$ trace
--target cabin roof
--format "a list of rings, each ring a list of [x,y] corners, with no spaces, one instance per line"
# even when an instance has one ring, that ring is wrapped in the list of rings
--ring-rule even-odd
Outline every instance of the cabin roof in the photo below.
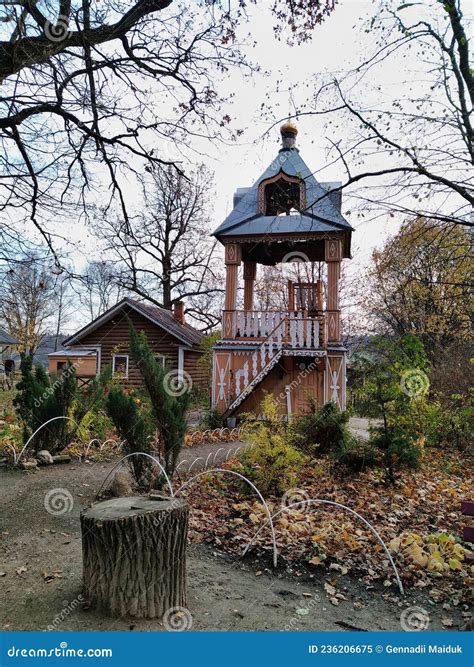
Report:
[[[67,338],[63,341],[63,345],[74,345],[80,343],[82,338],[89,334],[108,321],[122,309],[127,306],[176,338],[182,343],[188,346],[199,346],[203,338],[203,334],[189,324],[182,324],[175,319],[171,311],[152,305],[145,304],[125,296],[121,301],[77,332]]]
[[[297,148],[292,148],[281,151],[270,165],[250,188],[238,188],[234,196],[234,208],[213,234],[220,240],[226,237],[246,236],[253,233],[276,233],[272,222],[277,220],[277,226],[288,226],[287,232],[311,233],[317,231],[351,232],[353,229],[341,213],[340,183],[318,183],[311,171],[302,158]],[[258,213],[258,190],[261,182],[278,174],[279,172],[302,179],[305,183],[306,195],[306,209],[298,216],[263,216]],[[280,222],[280,218],[287,218],[285,223]],[[258,228],[257,232],[251,231]]]
[[[0,344],[9,345],[17,345],[18,341],[4,330],[4,329],[0,328]]]
[[[71,349],[69,350],[62,350],[53,352],[48,354],[48,357],[79,357],[96,356],[98,352],[94,349]]]

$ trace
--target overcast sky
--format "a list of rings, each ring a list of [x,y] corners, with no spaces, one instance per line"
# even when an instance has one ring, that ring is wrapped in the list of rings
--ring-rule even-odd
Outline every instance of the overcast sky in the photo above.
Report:
[[[241,28],[240,39],[245,40],[249,32],[256,41],[256,46],[242,48],[249,58],[260,66],[262,73],[248,78],[236,71],[216,87],[224,96],[234,92],[234,98],[228,110],[235,128],[243,129],[244,133],[237,143],[226,145],[195,141],[195,160],[202,159],[215,174],[215,205],[212,212],[212,228],[217,227],[232,207],[232,197],[236,188],[251,185],[274,158],[281,146],[278,125],[269,131],[272,123],[302,108],[314,86],[314,76],[340,73],[355,66],[363,54],[374,47],[373,37],[362,32],[362,21],[373,14],[375,4],[369,0],[340,0],[335,12],[316,30],[311,44],[290,47],[286,42],[276,40],[273,33],[274,18],[270,16],[268,1],[250,7],[250,22]],[[344,179],[340,166],[325,169],[328,141],[324,131],[323,120],[305,117],[299,120],[298,146],[303,158],[319,180],[335,181]],[[97,252],[97,244],[85,227],[75,223],[70,227],[69,240],[78,244],[69,256],[80,270]],[[357,251],[355,261],[359,262],[368,256],[371,248],[380,243],[390,227],[384,224],[360,226],[354,240]],[[189,152],[187,157],[193,160],[193,153]],[[137,187],[136,197],[139,202],[140,195]],[[351,224],[358,226],[354,219]]]
[[[253,62],[260,65],[262,73],[248,78],[236,71],[215,86],[222,95],[234,94],[233,102],[226,111],[231,117],[234,128],[241,128],[245,131],[238,142],[231,145],[213,144],[197,140],[192,148],[202,155],[202,160],[215,173],[214,202],[211,227],[216,228],[232,208],[232,197],[236,188],[250,186],[273,160],[281,145],[278,125],[269,131],[273,123],[308,106],[307,102],[315,88],[315,75],[326,79],[353,68],[375,48],[374,35],[363,31],[363,23],[374,14],[379,4],[377,0],[339,0],[336,9],[324,23],[315,29],[312,42],[301,46],[290,46],[284,41],[277,41],[273,34],[274,17],[270,17],[269,2],[261,2],[250,8],[250,20],[241,30],[239,37],[244,40],[249,32],[256,43],[256,47],[244,47],[244,51]],[[298,120],[299,133],[297,144],[304,159],[319,181],[335,181],[346,180],[340,163],[327,168],[328,131],[321,118],[304,117]],[[386,218],[363,224],[349,215],[348,220],[356,229],[353,241],[354,258],[351,262],[351,272],[360,271],[375,246],[379,246],[388,235],[397,231],[397,222]],[[70,227],[68,236],[76,248],[68,250],[77,270],[81,270],[90,259],[100,259],[97,243],[87,228],[74,222]],[[395,59],[385,65],[383,71],[383,89],[391,99],[403,85],[406,77],[405,69]],[[364,101],[365,89],[357,92]],[[136,198],[139,203],[140,195],[137,187]],[[75,329],[72,321],[67,328]],[[348,209],[343,202],[343,212]],[[331,139],[340,138],[332,134]]]

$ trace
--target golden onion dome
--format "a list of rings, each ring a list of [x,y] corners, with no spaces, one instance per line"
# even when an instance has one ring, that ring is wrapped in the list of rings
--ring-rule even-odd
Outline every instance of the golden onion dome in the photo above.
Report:
[[[289,120],[283,124],[280,129],[280,131],[282,136],[287,135],[292,135],[296,136],[298,133],[298,129],[296,125],[296,124]]]

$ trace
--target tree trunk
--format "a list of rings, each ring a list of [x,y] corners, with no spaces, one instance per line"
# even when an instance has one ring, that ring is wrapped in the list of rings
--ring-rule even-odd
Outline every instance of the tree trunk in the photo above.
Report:
[[[83,561],[83,583],[85,600],[92,606],[114,616],[128,615],[139,618],[161,618],[168,609],[174,607],[186,607],[186,574],[185,567],[188,520],[188,507],[184,500],[156,495],[152,497],[128,497],[116,498],[95,504],[81,513]]]

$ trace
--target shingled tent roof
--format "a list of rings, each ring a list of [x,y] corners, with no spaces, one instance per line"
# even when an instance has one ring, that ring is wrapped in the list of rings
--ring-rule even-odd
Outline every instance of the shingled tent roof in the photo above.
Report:
[[[250,188],[238,188],[234,196],[234,208],[219,227],[213,233],[219,240],[231,237],[285,233],[339,232],[352,232],[352,227],[340,212],[341,202],[340,183],[318,183],[309,168],[301,157],[298,149],[294,147],[289,149],[282,149],[272,163]],[[261,182],[277,175],[279,172],[304,180],[306,208],[297,215],[283,216],[265,216],[258,212],[258,190]]]
[[[145,304],[125,296],[121,301],[77,332],[67,338],[62,343],[66,346],[79,344],[82,338],[90,333],[109,320],[121,310],[127,306],[143,316],[188,346],[200,346],[203,338],[203,334],[189,324],[182,324],[175,319],[171,311],[152,305]]]

